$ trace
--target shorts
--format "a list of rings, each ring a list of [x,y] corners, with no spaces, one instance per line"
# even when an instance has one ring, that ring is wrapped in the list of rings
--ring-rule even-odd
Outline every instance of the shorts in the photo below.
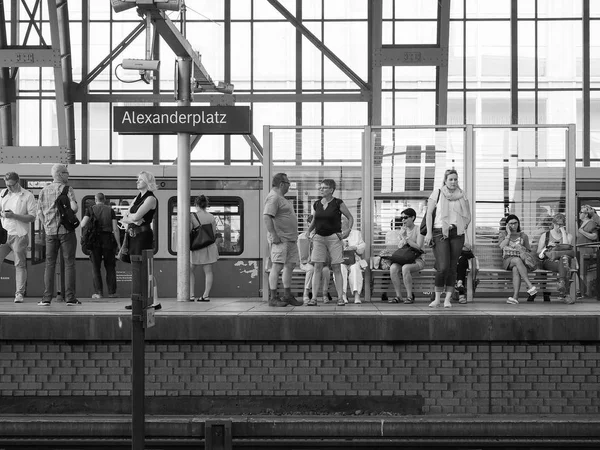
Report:
[[[277,264],[290,265],[294,265],[299,263],[299,254],[297,244],[296,242],[284,241],[278,244],[270,243],[270,255],[272,263]]]
[[[341,264],[343,261],[343,241],[335,234],[328,236],[315,235],[313,238],[313,247],[311,255],[311,262],[318,262],[325,263],[329,261],[333,264]]]

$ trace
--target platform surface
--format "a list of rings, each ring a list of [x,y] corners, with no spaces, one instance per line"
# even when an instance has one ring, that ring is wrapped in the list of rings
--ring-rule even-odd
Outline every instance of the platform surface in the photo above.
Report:
[[[519,340],[573,340],[600,341],[600,303],[594,299],[582,299],[570,306],[555,300],[551,302],[536,301],[510,305],[500,298],[484,298],[468,304],[453,304],[453,308],[428,308],[429,300],[421,299],[410,305],[375,302],[337,306],[335,302],[314,307],[269,307],[262,299],[214,298],[209,302],[184,302],[161,298],[162,310],[155,312],[156,326],[147,330],[148,340],[300,340],[304,341],[335,340],[464,340],[468,341]],[[0,339],[71,340],[130,340],[131,311],[125,309],[130,299],[92,299],[80,298],[81,305],[69,306],[61,302],[54,302],[48,307],[37,306],[38,299],[26,298],[24,303],[14,304],[12,298],[1,298],[0,303]]]

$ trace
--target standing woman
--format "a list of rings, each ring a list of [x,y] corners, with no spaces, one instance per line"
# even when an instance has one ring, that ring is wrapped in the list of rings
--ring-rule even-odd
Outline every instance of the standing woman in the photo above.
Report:
[[[307,237],[315,230],[311,259],[315,266],[312,284],[313,296],[306,306],[316,306],[318,290],[321,283],[321,275],[324,264],[329,256],[334,275],[334,281],[338,295],[338,306],[344,306],[341,269],[340,265],[343,261],[343,240],[349,236],[354,223],[353,217],[342,199],[332,197],[337,185],[333,179],[323,179],[319,188],[322,198],[314,203],[314,219],[311,223],[306,233]],[[348,229],[342,232],[341,215],[344,215],[348,220]]]
[[[435,259],[435,268],[437,272],[435,276],[435,300],[428,305],[432,307],[439,307],[441,302],[441,294],[445,292],[444,308],[451,308],[451,299],[457,276],[457,262],[462,250],[465,239],[465,232],[471,220],[470,208],[464,192],[460,188],[458,184],[458,175],[456,170],[450,169],[445,172],[442,188],[434,190],[428,200],[426,216],[427,233],[424,241],[426,245],[433,246],[433,252]],[[436,211],[435,222],[432,215],[434,208]]]
[[[136,187],[139,192],[132,204],[121,220],[122,224],[127,224],[128,242],[128,247],[129,255],[141,255],[143,250],[153,250],[154,246],[154,236],[151,224],[155,214],[158,205],[158,201],[153,192],[157,189],[156,181],[153,174],[147,171],[143,171],[138,174]],[[153,305],[155,310],[161,309],[161,305],[155,301]],[[127,305],[126,308],[131,310],[131,305]]]
[[[592,219],[596,211],[589,205],[582,205],[579,213],[580,225],[577,232],[577,244],[598,243],[598,224]],[[596,247],[587,247],[583,246],[578,249],[580,261],[579,265],[582,269],[585,267],[584,263],[585,257],[590,258],[595,257],[597,249]],[[580,281],[580,287],[577,291],[581,294],[587,294],[586,289],[586,284]]]
[[[212,266],[219,258],[218,248],[216,243],[212,243],[207,247],[191,251],[190,289],[191,301],[199,301],[208,302],[213,282],[213,275]],[[204,195],[197,196],[194,203],[197,212],[191,214],[191,228],[209,223],[212,225],[213,233],[216,237],[217,230],[215,217],[210,213],[206,211],[209,205],[209,198]],[[202,266],[205,276],[205,285],[202,297],[198,298],[194,298],[195,286],[195,275],[194,271],[197,266]]]
[[[506,270],[511,270],[513,274],[513,296],[508,298],[507,304],[518,304],[518,298],[521,284],[521,280],[525,281],[528,288],[527,292],[531,298],[537,294],[537,289],[531,282],[528,277],[528,270],[520,256],[523,251],[531,252],[528,235],[520,230],[520,220],[515,214],[509,214],[506,218],[506,236],[500,241],[499,246],[503,252],[503,268]]]

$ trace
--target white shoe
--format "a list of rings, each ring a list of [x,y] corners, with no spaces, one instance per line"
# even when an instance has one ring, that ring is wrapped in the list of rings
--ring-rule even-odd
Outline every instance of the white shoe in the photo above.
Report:
[[[24,299],[23,300],[23,295],[19,293],[18,292],[15,296],[14,303],[22,303]]]
[[[512,297],[510,297],[508,298],[506,303],[508,304],[512,304],[514,305],[519,304],[518,300]]]
[[[429,307],[434,308],[440,307],[440,300],[436,300],[432,301],[429,305]]]
[[[444,308],[451,308],[452,306],[451,302],[449,301],[451,300],[445,300],[444,303]]]
[[[100,299],[103,297],[101,296],[103,295],[99,294],[96,293],[92,295],[91,298],[94,299]]]
[[[360,298],[355,298],[354,303],[357,304],[361,304],[362,302]]]

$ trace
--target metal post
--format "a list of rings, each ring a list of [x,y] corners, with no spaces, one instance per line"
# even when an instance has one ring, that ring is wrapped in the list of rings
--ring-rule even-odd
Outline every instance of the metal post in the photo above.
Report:
[[[189,240],[190,218],[190,137],[190,133],[177,133],[178,148],[177,179],[177,221],[178,225],[177,242],[177,301],[188,301],[190,297],[190,244]],[[191,106],[191,86],[192,64],[191,58],[179,58],[177,74],[177,106]]]
[[[152,267],[153,250],[144,250],[141,255],[131,255],[132,281],[132,323],[131,327],[132,337],[132,388],[131,392],[132,416],[132,450],[143,450],[145,445],[145,410],[144,406],[145,396],[145,331],[146,309],[152,302],[149,298],[152,291],[149,285],[149,267]]]

